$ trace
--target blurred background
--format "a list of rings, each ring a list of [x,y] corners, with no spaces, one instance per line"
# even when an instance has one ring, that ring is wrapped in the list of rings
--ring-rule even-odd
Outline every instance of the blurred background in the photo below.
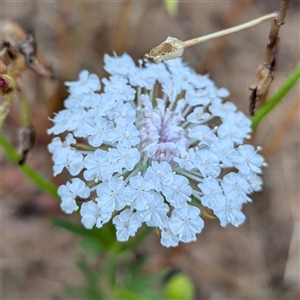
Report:
[[[264,191],[251,196],[253,203],[246,205],[244,209],[247,220],[240,228],[229,227],[221,228],[217,220],[206,220],[206,226],[196,242],[173,249],[166,249],[160,245],[158,235],[154,232],[137,250],[150,255],[151,267],[147,272],[153,273],[166,267],[189,274],[196,287],[196,299],[299,299],[299,100],[299,83],[258,127],[252,142],[264,148],[263,154],[269,165],[263,173]],[[77,79],[79,71],[85,68],[101,77],[106,76],[103,70],[103,54],[115,52],[119,55],[127,51],[136,61],[169,36],[185,40],[201,36],[248,21],[279,9],[280,1],[179,1],[177,14],[171,15],[162,1],[133,1],[27,2],[10,1],[1,3],[1,18],[15,21],[26,31],[34,31],[39,49],[55,73],[55,80],[43,79],[30,70],[23,73],[23,79],[31,105],[33,124],[37,130],[37,141],[27,163],[57,185],[66,181],[66,176],[52,177],[52,162],[46,146],[51,139],[45,132],[51,125],[48,119],[56,111],[61,109],[67,94],[63,82]],[[64,216],[56,202],[49,196],[42,193],[1,153],[1,265],[2,299],[60,299],[63,286],[80,284],[83,278],[74,264],[78,256],[77,244],[79,239],[67,232],[53,227],[49,221],[50,216]],[[214,40],[186,49],[183,58],[189,65],[202,74],[208,73],[218,86],[228,88],[231,93],[229,100],[235,103],[239,109],[248,115],[249,88],[255,78],[257,66],[264,62],[265,49],[271,21],[266,21],[257,26],[231,35],[225,38]],[[300,5],[298,0],[290,1],[285,24],[281,29],[275,77],[269,92],[269,97],[278,89],[299,62],[299,35]],[[3,125],[3,133],[17,148],[20,123],[19,109],[16,102]],[[64,217],[75,221],[78,216]]]

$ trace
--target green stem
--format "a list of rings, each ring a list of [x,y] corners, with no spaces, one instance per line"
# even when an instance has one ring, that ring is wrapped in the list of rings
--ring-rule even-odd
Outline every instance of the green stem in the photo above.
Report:
[[[102,269],[102,273],[106,279],[108,279],[110,286],[110,291],[115,284],[116,280],[117,259],[118,253],[117,253],[114,251],[108,251],[107,254],[105,261],[105,263]]]
[[[23,165],[18,168],[31,180],[39,187],[44,191],[52,196],[57,199],[60,199],[57,193],[57,187],[51,183],[51,182],[46,179],[39,173],[26,164]],[[12,162],[17,165],[20,159],[20,156],[13,147],[3,135],[1,133],[0,138],[0,144],[4,150],[5,153]]]
[[[22,92],[20,92],[19,95],[20,105],[20,109],[22,126],[24,127],[28,127],[33,124],[31,122],[30,109],[29,102],[27,96]]]
[[[291,89],[296,83],[299,80],[300,76],[300,63],[291,74],[275,95],[274,95],[258,110],[254,117],[252,117],[252,128],[256,127],[263,118],[278,104]]]

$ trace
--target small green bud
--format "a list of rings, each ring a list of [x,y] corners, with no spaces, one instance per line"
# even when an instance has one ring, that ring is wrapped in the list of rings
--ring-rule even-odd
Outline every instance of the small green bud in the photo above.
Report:
[[[168,299],[177,300],[190,300],[194,298],[194,287],[193,283],[190,278],[186,275],[182,273],[180,273],[171,277],[166,286],[165,289],[166,298]]]

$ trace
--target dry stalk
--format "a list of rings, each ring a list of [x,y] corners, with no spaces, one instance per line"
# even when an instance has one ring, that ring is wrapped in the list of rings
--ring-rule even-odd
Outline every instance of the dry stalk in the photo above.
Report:
[[[172,59],[179,57],[183,54],[185,48],[193,46],[212,39],[217,38],[240,31],[258,24],[265,20],[277,18],[277,11],[272,13],[253,20],[231,28],[220,31],[204,36],[185,41],[180,40],[175,38],[169,37],[162,43],[156,47],[152,49],[149,53],[145,54],[145,57],[152,59],[157,63],[167,60]]]
[[[277,19],[276,19],[272,22],[271,27],[269,34],[266,51],[265,60],[268,63],[271,59],[274,47],[276,46],[278,36],[280,27],[284,24],[285,17],[289,0],[282,0],[281,3]]]
[[[44,77],[53,79],[54,75],[50,66],[45,61],[40,51],[38,50],[36,40],[32,33],[27,33],[15,22],[8,20],[4,20],[0,22],[2,42],[0,45],[0,94],[7,98],[0,104],[0,128],[9,112],[10,108],[15,100],[19,100],[22,128],[20,136],[20,152],[21,156],[19,161],[19,165],[24,164],[28,155],[34,144],[36,133],[31,121],[29,106],[29,100],[26,94],[22,78],[22,74],[26,68],[30,68],[38,74]]]
[[[273,72],[275,67],[276,61],[276,55],[278,50],[278,46],[279,38],[278,36],[280,27],[284,24],[284,21],[289,0],[282,0],[277,18],[272,21],[266,49],[265,59],[265,63],[258,65],[257,72],[254,81],[249,88],[251,92],[249,99],[250,100],[249,107],[249,112],[251,116],[253,116],[257,101],[262,101],[265,99],[270,85],[273,80]]]

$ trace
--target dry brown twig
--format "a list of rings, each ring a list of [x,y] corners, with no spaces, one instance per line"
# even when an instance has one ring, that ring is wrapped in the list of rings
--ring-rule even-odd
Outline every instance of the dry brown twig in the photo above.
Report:
[[[256,76],[253,82],[249,88],[251,92],[249,99],[250,100],[249,107],[249,113],[253,117],[255,108],[257,102],[261,100],[266,96],[270,85],[273,80],[273,73],[276,62],[276,55],[278,50],[278,46],[279,38],[278,36],[280,28],[283,25],[289,0],[282,0],[277,18],[273,20],[270,30],[266,50],[265,59],[265,63],[258,65]]]
[[[26,94],[22,78],[22,74],[28,67],[39,75],[44,77],[53,79],[54,77],[51,67],[46,63],[40,51],[38,50],[36,41],[34,35],[31,33],[27,33],[16,23],[10,20],[4,20],[0,22],[2,42],[0,45],[0,94],[3,95],[4,99],[0,104],[0,128],[9,112],[10,108],[15,100],[19,100],[22,123],[22,129],[20,133],[20,151],[21,157],[19,161],[20,165],[24,164],[29,152],[32,148],[36,137],[36,133],[35,129],[32,125],[29,108],[29,100]]]
[[[277,18],[278,15],[276,11],[272,13],[234,27],[220,31],[204,36],[185,41],[180,40],[172,37],[168,37],[165,41],[156,47],[152,49],[149,53],[145,54],[145,57],[152,59],[157,63],[167,60],[176,58],[181,56],[186,48],[192,46],[196,45],[211,39],[221,37],[256,25],[266,20],[271,19]]]
[[[280,27],[284,24],[285,17],[289,0],[282,0],[281,2],[280,9],[278,14],[278,18],[273,21],[271,27],[269,34],[266,51],[265,61],[266,59],[267,63],[271,59],[274,47],[276,46],[277,40],[278,35]]]

